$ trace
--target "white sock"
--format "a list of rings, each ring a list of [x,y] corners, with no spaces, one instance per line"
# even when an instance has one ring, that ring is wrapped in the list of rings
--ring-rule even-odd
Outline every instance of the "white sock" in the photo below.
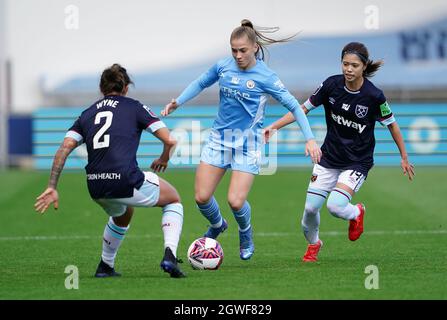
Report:
[[[320,217],[320,213],[319,211],[315,213],[311,213],[304,211],[303,217],[301,223],[304,235],[309,244],[314,244],[318,242],[319,240],[319,233]]]
[[[317,189],[309,188],[307,194],[303,216],[301,223],[303,232],[305,237],[309,244],[316,244],[319,240],[320,210],[324,203],[328,194],[326,191],[321,190]]]
[[[345,220],[353,220],[357,218],[360,213],[358,207],[350,203],[348,203],[344,208],[340,208],[337,212],[336,215],[340,218],[344,219]]]
[[[182,230],[183,220],[183,207],[181,203],[175,203],[164,206],[162,210],[163,210],[162,221],[161,225],[164,236],[164,248],[170,248],[175,257],[177,257],[177,252],[178,244]]]
[[[105,227],[103,237],[103,241],[102,260],[111,267],[113,268],[116,255],[119,248],[125,236],[125,234],[129,227],[123,227],[117,226],[114,222],[112,217],[110,217],[108,222]]]
[[[360,213],[358,207],[350,203],[351,199],[351,195],[346,191],[342,189],[338,188],[334,188],[330,195],[328,199],[327,206],[329,212],[333,215],[339,218],[346,220],[352,220],[356,218]]]

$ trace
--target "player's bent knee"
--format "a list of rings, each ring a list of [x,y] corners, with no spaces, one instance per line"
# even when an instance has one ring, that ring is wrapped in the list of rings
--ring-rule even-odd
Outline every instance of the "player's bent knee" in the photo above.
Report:
[[[326,200],[327,192],[322,190],[312,189],[313,190],[308,190],[304,209],[304,213],[307,215],[317,215]]]
[[[311,204],[307,203],[306,202],[304,210],[305,210],[306,215],[307,214],[314,215],[318,214],[319,210],[319,208]]]
[[[212,196],[212,195],[202,192],[196,192],[195,196],[195,200],[198,205],[202,205],[207,204],[210,200]]]
[[[245,198],[241,197],[237,195],[229,195],[228,198],[228,203],[232,210],[235,211],[239,211],[243,206],[245,202]]]
[[[183,218],[183,206],[182,204],[178,202],[174,202],[166,205],[163,208],[163,213],[172,212],[177,214]]]
[[[181,200],[180,196],[175,188],[167,182],[161,179],[160,180],[160,189],[159,202],[158,200],[157,206],[163,206],[172,203],[181,202]]]
[[[327,208],[330,214],[336,217],[340,217],[340,214],[342,210],[342,208],[337,205],[333,203],[329,203],[328,201],[327,206]]]
[[[162,194],[160,194],[159,202],[158,202],[157,206],[164,206],[168,204],[176,203],[180,203],[181,201],[180,197],[176,191],[174,192],[166,192]]]
[[[179,203],[181,202],[181,198],[176,189],[174,188],[171,195],[171,203]]]
[[[134,212],[134,208],[130,206],[127,206],[125,213],[123,215],[116,217],[112,217],[113,221],[117,226],[122,227],[126,227],[129,225],[132,218]]]
[[[331,215],[335,216],[336,217],[342,217],[343,215],[343,210],[345,209],[348,204],[350,199],[349,199],[344,195],[339,192],[333,191],[330,195],[327,202],[327,208]]]

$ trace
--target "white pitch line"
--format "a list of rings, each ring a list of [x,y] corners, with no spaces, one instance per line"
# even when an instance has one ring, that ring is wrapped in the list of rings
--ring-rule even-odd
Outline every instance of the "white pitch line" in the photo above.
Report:
[[[0,241],[25,241],[34,240],[32,241],[41,240],[81,240],[98,239],[102,237],[102,235],[93,236],[91,235],[72,235],[70,236],[18,236],[4,237],[0,237]],[[126,238],[154,238],[161,237],[161,235],[127,235]]]
[[[429,234],[435,234],[433,235],[442,234],[447,234],[447,230],[440,229],[442,230],[390,230],[384,231],[386,230],[366,231],[363,233],[366,235],[407,235],[422,234],[420,235]],[[293,236],[295,233],[255,233],[256,236],[273,237]],[[348,233],[345,231],[322,231],[318,234],[326,236],[344,236]],[[297,232],[300,234],[302,232]]]
[[[24,241],[55,240],[79,240],[100,239],[101,235],[94,236],[90,235],[68,235],[66,236],[14,236],[0,237],[0,241]],[[440,235],[447,234],[447,230],[442,229],[440,230],[392,230],[384,231],[386,230],[366,231],[363,233],[366,235]],[[301,231],[296,233],[278,232],[271,232],[273,233],[263,232],[255,233],[255,237],[283,237],[301,235]],[[345,236],[347,231],[322,231],[319,235],[326,236]],[[128,234],[126,238],[161,238],[162,234],[146,235],[136,235]],[[195,235],[189,234],[188,236],[194,237]]]

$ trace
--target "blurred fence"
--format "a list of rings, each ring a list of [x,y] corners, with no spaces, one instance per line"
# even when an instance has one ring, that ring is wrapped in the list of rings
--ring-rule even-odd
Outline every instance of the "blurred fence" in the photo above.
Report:
[[[447,165],[447,104],[393,104],[392,109],[399,124],[404,138],[411,161],[416,165]],[[199,163],[201,144],[207,137],[209,130],[217,114],[217,106],[185,106],[180,108],[173,114],[163,120],[178,140],[179,144],[172,159],[170,168],[193,168]],[[37,110],[33,115],[32,139],[34,167],[38,169],[47,169],[51,167],[53,157],[64,137],[67,130],[83,110],[80,108],[50,108]],[[278,132],[276,149],[277,155],[275,160],[278,166],[310,166],[310,159],[304,156],[304,139],[296,124],[292,124]],[[376,138],[375,159],[375,165],[400,165],[400,159],[399,152],[387,128],[377,123],[375,134]],[[162,148],[161,143],[153,136],[147,132],[143,132],[137,155],[137,159],[142,169],[148,168],[153,159],[160,155]],[[323,108],[321,107],[309,113],[309,121],[318,141],[321,145],[326,133],[326,128]],[[83,168],[86,164],[86,151],[85,146],[81,146],[72,153],[66,163],[66,168],[75,169]],[[286,109],[277,105],[267,107],[266,117],[264,125],[268,125],[286,113]],[[272,150],[266,145],[266,154],[271,155]],[[154,107],[153,111],[159,114],[160,108]]]

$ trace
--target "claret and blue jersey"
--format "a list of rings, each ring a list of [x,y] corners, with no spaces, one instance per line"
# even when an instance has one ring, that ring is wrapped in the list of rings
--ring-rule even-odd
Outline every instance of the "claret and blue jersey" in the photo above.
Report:
[[[132,197],[134,188],[138,189],[144,181],[144,173],[139,169],[136,157],[142,131],[146,130],[152,133],[165,126],[148,107],[136,100],[123,96],[106,96],[85,110],[65,135],[78,141],[78,145],[85,143],[87,148],[88,156],[88,163],[86,167],[88,189],[92,198],[119,198]]]
[[[337,75],[327,78],[303,105],[309,110],[324,105],[327,128],[327,134],[322,149],[323,156],[320,164],[326,168],[353,169],[366,175],[373,165],[373,155],[375,144],[374,130],[376,121],[386,126],[396,121],[382,91],[376,87],[366,77],[360,90],[354,92],[349,90],[345,85],[344,75]]]

